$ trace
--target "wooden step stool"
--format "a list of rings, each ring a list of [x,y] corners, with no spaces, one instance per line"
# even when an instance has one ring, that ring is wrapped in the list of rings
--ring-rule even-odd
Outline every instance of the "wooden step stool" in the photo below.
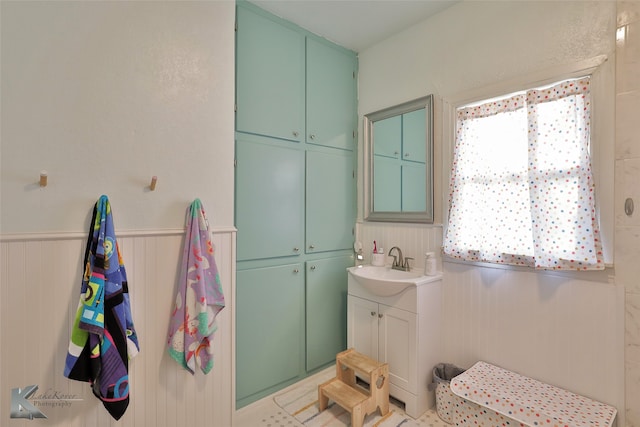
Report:
[[[370,415],[379,408],[382,416],[386,415],[389,411],[389,393],[388,364],[379,362],[353,350],[349,349],[338,354],[336,358],[336,377],[318,386],[319,411],[327,409],[329,399],[351,413],[351,427],[363,427],[365,415]],[[369,381],[369,394],[356,385],[356,372]]]

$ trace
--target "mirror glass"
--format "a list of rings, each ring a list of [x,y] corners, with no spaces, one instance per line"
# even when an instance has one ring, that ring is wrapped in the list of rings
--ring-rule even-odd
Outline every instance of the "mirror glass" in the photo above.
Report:
[[[364,116],[365,168],[365,219],[372,221],[416,222],[433,223],[433,96],[429,95],[406,103],[368,114]]]

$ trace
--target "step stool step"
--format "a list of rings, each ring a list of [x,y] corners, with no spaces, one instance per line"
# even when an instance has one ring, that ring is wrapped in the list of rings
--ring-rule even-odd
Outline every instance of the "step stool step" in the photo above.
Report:
[[[332,400],[342,407],[350,412],[353,412],[353,408],[357,407],[370,398],[369,396],[335,378],[326,382],[320,386],[320,394]]]
[[[337,361],[343,366],[351,369],[367,378],[377,369],[383,366],[384,364],[363,354],[357,352],[353,349],[349,349],[342,352],[337,355]]]

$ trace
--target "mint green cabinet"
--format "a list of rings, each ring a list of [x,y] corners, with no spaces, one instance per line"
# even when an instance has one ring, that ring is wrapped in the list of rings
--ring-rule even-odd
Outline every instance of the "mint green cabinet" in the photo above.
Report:
[[[426,181],[426,117],[425,108],[417,110],[374,122],[373,127],[373,173],[374,179],[373,186],[374,212],[422,212],[426,210],[426,193],[425,189]]]
[[[237,7],[236,104],[235,223],[237,230],[236,331],[236,407],[240,408],[307,376],[335,361],[335,354],[346,348],[346,311],[347,267],[353,264],[353,231],[356,215],[356,190],[354,168],[355,131],[357,124],[355,71],[357,66],[355,54],[321,39],[246,2],[240,2]]]
[[[354,55],[313,39],[307,37],[306,64],[306,95],[307,143],[352,150],[355,138],[356,108],[356,60]]]
[[[304,125],[305,115],[304,109],[305,85],[304,65],[305,57],[305,36],[271,19],[261,12],[238,6],[237,11],[236,66],[236,131],[264,135],[296,141],[303,139],[305,131]]]
[[[347,312],[347,280],[346,269],[354,264],[354,256],[350,255],[310,261],[307,262],[306,277],[306,370],[310,371],[335,361],[335,355],[346,348],[347,328],[346,318]]]
[[[374,130],[373,134],[375,137],[374,142],[374,155],[375,155],[398,159],[400,158],[402,139],[402,116],[396,116],[377,121],[373,124]]]
[[[402,172],[399,160],[379,155],[374,155],[373,165],[374,175],[373,187],[374,195],[374,210],[377,212],[397,212],[402,210],[402,192],[397,189],[401,189],[402,181]]]
[[[277,266],[237,271],[236,300],[236,354],[237,360],[236,381],[236,400],[239,407],[272,392],[274,387],[296,379],[300,375],[304,345],[305,322],[304,311],[304,271],[302,263]]]
[[[298,255],[304,250],[304,208],[305,192],[304,181],[305,167],[304,152],[287,146],[260,142],[251,142],[250,138],[240,135],[236,142],[236,177],[235,204],[237,235],[237,261]]]
[[[426,180],[426,164],[424,163],[405,161],[402,167],[402,212],[422,212],[426,210],[426,192],[424,191]]]
[[[356,202],[353,157],[351,152],[339,150],[316,151],[306,150],[306,253],[313,253],[352,248],[354,239],[353,230],[355,219]]]
[[[343,149],[352,150],[355,142],[356,110],[356,57],[352,52],[305,34],[269,15],[252,7],[237,7],[238,28],[236,46],[236,131]]]
[[[403,160],[424,163],[426,158],[426,117],[425,108],[402,114],[402,146]]]

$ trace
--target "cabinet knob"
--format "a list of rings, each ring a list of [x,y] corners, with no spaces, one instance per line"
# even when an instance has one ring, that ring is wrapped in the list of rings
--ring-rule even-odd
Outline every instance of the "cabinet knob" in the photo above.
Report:
[[[293,130],[292,135],[297,138],[299,136],[299,132],[295,131],[294,132]]]
[[[316,137],[315,134],[310,134],[309,137],[310,140],[315,140]]]
[[[316,268],[316,266],[314,265],[310,267],[310,270],[314,271]]]
[[[406,152],[405,157],[409,157],[410,155],[411,154],[407,153]]]
[[[309,244],[309,249],[315,249],[315,247],[312,243],[310,246]]]
[[[375,316],[376,314],[376,312],[375,311],[371,311],[371,316]]]
[[[383,316],[383,314],[379,313],[378,316],[378,318],[382,318]]]
[[[299,268],[298,270],[297,268],[293,270],[293,273],[297,274],[298,272],[299,274]]]
[[[396,151],[395,150],[394,155],[399,155],[399,153],[400,152]]]
[[[294,247],[293,250],[295,252],[299,252],[299,248],[298,247]]]

